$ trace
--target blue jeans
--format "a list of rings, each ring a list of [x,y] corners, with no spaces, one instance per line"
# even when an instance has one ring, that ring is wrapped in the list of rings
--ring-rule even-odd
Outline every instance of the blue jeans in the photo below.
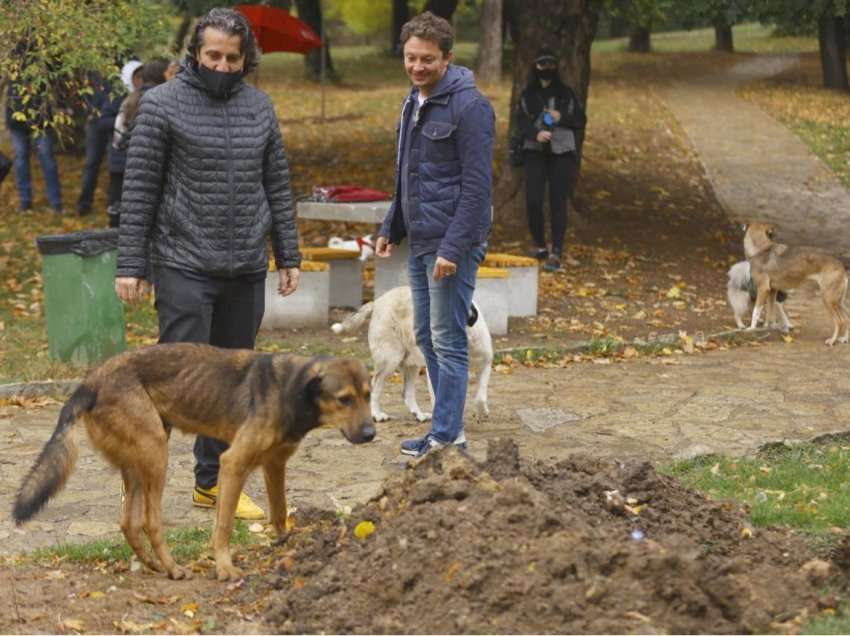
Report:
[[[435,396],[431,434],[438,442],[453,443],[463,432],[463,415],[468,383],[468,350],[467,321],[474,291],[477,270],[486,252],[486,245],[480,245],[468,251],[457,264],[457,272],[452,276],[436,281],[433,277],[433,269],[437,256],[435,252],[415,257],[412,251],[409,261],[409,280],[412,293],[416,342],[423,353]]]
[[[79,213],[85,214],[91,211],[101,163],[106,155],[109,144],[112,138],[115,117],[100,117],[87,122],[85,129],[85,162],[83,171],[81,192],[78,200],[77,207]]]
[[[33,139],[29,128],[10,125],[9,130],[15,154],[14,163],[15,180],[21,209],[30,209],[33,203],[32,183],[30,167],[30,153],[31,145],[35,146],[36,152],[42,167],[46,184],[47,196],[50,205],[57,211],[61,210],[62,206],[61,188],[56,160],[54,154],[55,137],[52,130],[48,130]]]

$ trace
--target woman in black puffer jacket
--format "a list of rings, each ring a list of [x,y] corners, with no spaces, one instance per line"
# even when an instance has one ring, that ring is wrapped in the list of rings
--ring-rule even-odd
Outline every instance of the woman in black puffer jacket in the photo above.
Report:
[[[558,61],[552,49],[541,48],[536,55],[527,86],[518,103],[516,115],[516,127],[523,140],[523,163],[525,167],[528,223],[534,246],[534,256],[544,262],[544,270],[560,271],[567,221],[567,202],[573,190],[578,171],[578,148],[586,117],[581,105],[571,88],[562,82],[558,75]],[[551,242],[545,241],[544,198],[548,182],[551,220]]]

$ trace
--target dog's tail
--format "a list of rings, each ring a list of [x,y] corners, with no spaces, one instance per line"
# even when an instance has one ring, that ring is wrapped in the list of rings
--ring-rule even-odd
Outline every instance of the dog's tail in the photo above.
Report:
[[[80,386],[67,401],[61,410],[56,428],[32,467],[23,480],[16,497],[13,508],[13,516],[18,526],[31,518],[43,508],[47,501],[63,488],[74,467],[77,456],[77,445],[70,431],[80,416],[94,407],[97,395],[95,391],[85,386]]]
[[[373,302],[368,302],[362,306],[358,311],[348,316],[340,323],[335,323],[331,326],[331,330],[336,334],[351,333],[356,333],[371,316],[373,309]]]

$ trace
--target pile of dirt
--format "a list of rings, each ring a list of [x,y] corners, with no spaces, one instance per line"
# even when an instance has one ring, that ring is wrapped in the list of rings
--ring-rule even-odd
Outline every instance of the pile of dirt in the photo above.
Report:
[[[628,464],[578,457],[553,465],[524,463],[512,441],[492,443],[483,465],[453,449],[434,453],[386,483],[381,494],[341,522],[322,512],[298,519],[302,530],[293,535],[269,582],[280,591],[272,598],[265,619],[282,633],[326,632],[335,633],[581,632],[588,633],[739,633],[794,630],[802,618],[831,604],[822,591],[824,583],[837,569],[817,559],[802,537],[784,530],[750,528],[746,510],[733,504],[710,501],[642,463]],[[359,540],[353,530],[362,521],[373,522],[375,531]]]

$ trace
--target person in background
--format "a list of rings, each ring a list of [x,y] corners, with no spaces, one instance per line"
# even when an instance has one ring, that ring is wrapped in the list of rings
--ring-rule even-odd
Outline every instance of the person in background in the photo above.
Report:
[[[77,212],[81,217],[92,213],[93,200],[101,164],[111,141],[115,122],[124,95],[114,95],[112,84],[102,76],[94,75],[92,79],[93,94],[85,99],[86,107],[90,114],[85,127],[85,160],[82,177],[81,189],[77,204]]]
[[[168,62],[167,67],[165,71],[165,76],[167,82],[175,78],[180,68],[179,62],[172,60]]]
[[[50,114],[42,112],[40,100],[36,97],[25,98],[25,86],[20,78],[8,82],[6,99],[5,122],[10,134],[15,155],[13,162],[15,181],[19,199],[19,210],[22,214],[31,212],[33,207],[33,196],[30,163],[31,149],[34,145],[44,176],[48,201],[55,214],[62,214],[62,194],[58,168],[54,152],[56,141],[55,132],[44,119]],[[21,41],[15,46],[10,55],[26,58],[34,38],[29,38]]]
[[[205,343],[226,348],[252,349],[263,316],[269,259],[265,242],[269,234],[277,268],[277,290],[283,297],[296,291],[301,261],[288,167],[275,108],[269,97],[243,80],[258,65],[260,55],[253,32],[243,15],[232,9],[215,8],[199,20],[189,42],[187,59],[176,78],[149,89],[142,98],[133,125],[122,194],[115,290],[123,302],[136,302],[142,295],[149,266],[155,283],[160,343],[177,342]],[[216,439],[199,436],[195,442],[195,486],[191,500],[198,507],[215,508],[219,496],[218,473],[229,445]],[[265,513],[243,492],[236,505],[237,519],[262,519]]]
[[[476,87],[471,70],[451,64],[454,35],[451,25],[444,19],[425,11],[404,25],[401,31],[404,65],[412,85],[402,107],[397,144],[396,186],[394,198],[379,234],[375,249],[377,257],[390,257],[394,245],[407,238],[410,248],[408,271],[412,296],[416,342],[424,355],[435,398],[431,429],[424,437],[403,441],[401,453],[418,457],[443,446],[452,444],[465,450],[464,414],[469,368],[468,323],[478,267],[483,260],[492,220],[492,168],[495,119],[493,107]]]
[[[552,49],[542,48],[537,51],[527,85],[518,103],[515,122],[517,129],[523,138],[523,163],[525,167],[526,202],[529,227],[533,243],[533,255],[544,263],[544,269],[552,272],[560,270],[567,224],[567,203],[572,193],[578,172],[577,140],[586,124],[586,116],[579,101],[571,88],[561,81],[558,75],[558,61]],[[548,182],[551,223],[551,241],[545,241],[544,200]]]
[[[166,72],[169,62],[153,60],[137,68],[133,76],[139,78],[141,85],[123,100],[115,121],[113,136],[108,152],[109,186],[107,201],[110,227],[119,227],[120,221],[120,203],[125,171],[127,150],[129,146],[133,122],[137,113],[141,99],[148,90],[166,81]]]

